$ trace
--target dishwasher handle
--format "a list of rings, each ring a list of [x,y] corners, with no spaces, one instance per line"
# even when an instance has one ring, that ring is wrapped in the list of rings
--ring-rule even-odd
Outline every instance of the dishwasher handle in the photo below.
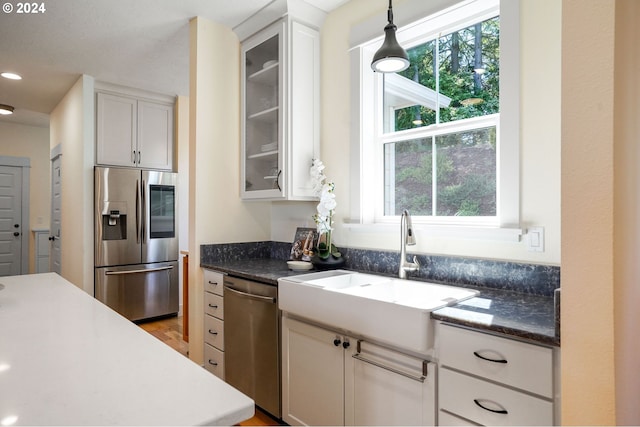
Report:
[[[224,288],[225,292],[229,291],[242,297],[258,301],[274,304],[276,303],[276,298],[274,297],[263,296],[249,293],[240,291],[233,288],[225,284]]]

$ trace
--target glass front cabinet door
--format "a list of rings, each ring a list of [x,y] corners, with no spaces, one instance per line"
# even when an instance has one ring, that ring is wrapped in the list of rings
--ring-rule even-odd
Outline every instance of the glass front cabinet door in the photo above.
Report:
[[[313,200],[309,176],[309,170],[312,159],[318,155],[319,137],[317,112],[319,72],[312,71],[319,66],[319,34],[316,30],[303,26],[304,30],[311,33],[315,38],[312,42],[310,52],[303,51],[310,47],[308,37],[298,36],[300,24],[284,18],[244,41],[242,45],[242,135],[241,198],[246,199],[287,200]],[[316,55],[318,59],[308,64],[298,64],[299,61],[308,61],[308,55]],[[302,52],[296,57],[298,48]]]

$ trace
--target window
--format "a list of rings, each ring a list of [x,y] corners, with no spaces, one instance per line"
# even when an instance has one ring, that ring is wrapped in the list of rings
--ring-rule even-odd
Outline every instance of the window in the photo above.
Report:
[[[380,43],[380,38],[360,46],[359,54],[360,66],[358,107],[361,120],[360,127],[356,130],[360,151],[359,180],[360,198],[355,204],[359,223],[395,222],[404,208],[412,213],[414,223],[503,227],[517,226],[519,222],[519,93],[518,66],[518,10],[494,0],[473,0],[454,4],[448,9],[434,13],[419,21],[406,25],[399,24],[398,39],[408,52],[411,64],[407,70],[396,74],[374,74],[369,67],[370,59]]]

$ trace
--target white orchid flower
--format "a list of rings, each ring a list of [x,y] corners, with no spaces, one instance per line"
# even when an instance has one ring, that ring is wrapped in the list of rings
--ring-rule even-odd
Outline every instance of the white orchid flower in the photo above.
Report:
[[[321,251],[320,256],[324,259],[332,254],[332,241],[331,239],[333,219],[333,212],[337,205],[334,192],[335,186],[334,182],[327,182],[327,178],[324,174],[324,164],[318,159],[313,159],[310,171],[310,175],[314,194],[319,197],[319,202],[317,206],[317,213],[312,216],[317,226],[317,232],[321,235],[326,234],[326,247],[324,255]]]

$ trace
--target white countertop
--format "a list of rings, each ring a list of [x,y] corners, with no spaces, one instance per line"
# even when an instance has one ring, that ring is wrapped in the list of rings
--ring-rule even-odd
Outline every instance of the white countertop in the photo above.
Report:
[[[231,425],[252,417],[255,411],[252,400],[87,294],[55,273],[1,277],[0,296],[0,425],[56,425]]]

